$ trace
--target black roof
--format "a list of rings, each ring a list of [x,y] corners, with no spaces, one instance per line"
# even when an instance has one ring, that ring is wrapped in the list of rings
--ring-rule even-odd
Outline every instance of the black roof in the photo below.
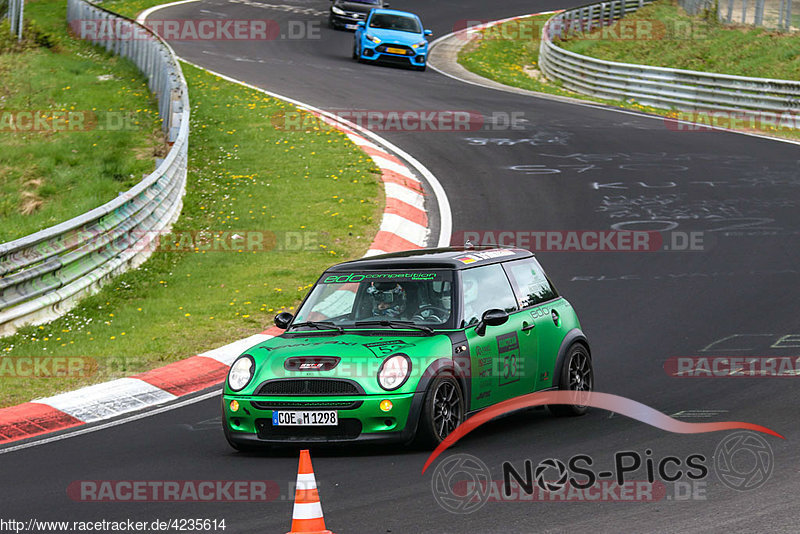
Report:
[[[358,270],[382,270],[434,268],[459,270],[476,266],[497,263],[524,258],[533,257],[533,253],[527,250],[510,248],[482,247],[467,248],[461,247],[451,247],[449,248],[421,249],[373,256],[336,265],[326,270],[336,272],[348,272]]]

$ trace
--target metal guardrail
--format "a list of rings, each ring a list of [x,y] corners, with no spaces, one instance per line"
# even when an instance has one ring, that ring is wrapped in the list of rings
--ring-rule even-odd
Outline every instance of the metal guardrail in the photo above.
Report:
[[[48,321],[66,312],[82,297],[95,291],[109,278],[141,264],[152,252],[151,237],[167,230],[179,215],[186,182],[190,108],[186,83],[175,55],[169,46],[149,30],[133,21],[110,12],[83,0],[68,0],[67,19],[74,30],[87,21],[119,29],[118,35],[136,35],[140,38],[116,38],[107,33],[95,32],[86,39],[133,61],[149,80],[149,89],[157,95],[164,130],[172,147],[155,171],[131,189],[109,202],[78,217],[19,239],[0,245],[0,335],[8,335],[21,326]]]
[[[0,20],[7,18],[9,19],[9,24],[10,32],[17,36],[18,40],[21,40],[23,35],[24,19],[24,4],[25,0],[0,0]]]
[[[540,44],[539,68],[547,78],[561,82],[565,88],[580,93],[612,100],[633,99],[642,104],[655,107],[697,110],[723,110],[746,114],[782,113],[796,111],[800,106],[800,82],[796,81],[758,78],[631,64],[601,60],[565,50],[554,43],[554,39],[565,39],[574,34],[608,25],[645,5],[652,0],[614,0],[564,11],[550,18],[543,29]]]
[[[718,13],[718,18],[722,23],[750,25],[783,31],[797,30],[797,26],[792,24],[792,0],[719,0]]]

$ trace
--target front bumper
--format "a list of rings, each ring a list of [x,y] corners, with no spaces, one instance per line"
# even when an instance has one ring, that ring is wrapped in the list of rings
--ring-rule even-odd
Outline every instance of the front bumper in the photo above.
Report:
[[[341,443],[363,442],[380,443],[409,443],[415,435],[424,398],[424,392],[403,394],[309,397],[264,397],[222,395],[223,424],[226,436],[234,443],[249,446],[263,444]],[[337,409],[339,421],[338,426],[272,426],[272,409],[262,408],[271,404],[292,402],[291,407],[277,408],[283,410],[322,410]],[[388,412],[383,412],[379,407],[380,402],[389,399],[394,407]],[[326,407],[328,403],[351,403],[350,407],[342,408]],[[230,410],[230,402],[235,399],[239,404],[239,408],[235,413]],[[301,405],[310,402],[318,403],[313,407]]]
[[[363,60],[378,62],[383,62],[416,66],[424,66],[427,60],[428,46],[419,49],[415,49],[400,44],[399,48],[407,50],[405,54],[398,54],[389,52],[386,48],[393,48],[398,45],[394,45],[387,43],[380,43],[376,44],[364,38],[363,43],[361,56]]]

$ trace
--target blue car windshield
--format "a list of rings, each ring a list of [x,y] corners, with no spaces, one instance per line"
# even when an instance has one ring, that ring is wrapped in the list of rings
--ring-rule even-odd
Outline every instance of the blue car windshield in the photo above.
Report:
[[[392,14],[380,13],[376,13],[371,18],[369,28],[392,30],[414,33],[423,33],[418,21],[414,18]]]

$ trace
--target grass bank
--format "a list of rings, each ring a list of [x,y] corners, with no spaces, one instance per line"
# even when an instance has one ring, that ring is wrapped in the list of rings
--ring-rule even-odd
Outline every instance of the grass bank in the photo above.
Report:
[[[92,375],[44,379],[4,377],[0,382],[0,405],[7,406],[38,397],[147,370],[210,349],[268,328],[277,310],[293,308],[324,268],[339,261],[363,255],[372,241],[383,211],[383,193],[375,165],[342,133],[312,121],[284,121],[296,112],[293,106],[184,64],[192,110],[188,183],[182,214],[171,234],[141,268],[122,275],[60,319],[43,326],[25,328],[13,336],[0,339],[0,353],[6,357],[87,357],[97,362]],[[221,236],[217,245],[208,246],[207,236]],[[233,242],[223,236],[242,235],[245,240]],[[286,124],[302,124],[303,128],[287,128]]]
[[[567,50],[605,60],[750,76],[799,80],[800,76],[800,35],[775,33],[760,29],[724,26],[717,22],[715,16],[707,13],[694,17],[689,16],[671,0],[662,0],[643,8],[608,28],[575,36],[558,44]],[[481,31],[481,38],[470,42],[459,53],[458,62],[472,72],[504,84],[534,91],[577,98],[588,101],[670,117],[683,118],[677,111],[641,105],[634,100],[609,100],[590,97],[564,89],[558,81],[548,81],[538,69],[539,44],[543,25],[552,15],[540,15],[504,23]],[[739,129],[794,139],[800,138],[800,132],[768,124],[754,125],[746,121],[739,121]],[[724,121],[723,126],[731,125],[734,121]]]
[[[672,0],[659,0],[626,17],[624,24],[631,28],[647,29],[637,39],[635,33],[631,33],[632,38],[620,38],[618,32],[593,32],[581,38],[567,40],[560,43],[565,49],[581,54],[606,60],[744,76],[793,80],[800,80],[800,34],[773,32],[762,28],[736,27],[721,24],[713,13],[691,17]]]
[[[166,153],[156,105],[146,86],[146,81],[131,62],[112,56],[97,48],[70,38],[67,31],[65,2],[58,0],[35,0],[26,2],[25,39],[20,44],[10,34],[7,20],[0,24],[0,243],[12,240],[67,220],[111,200],[134,185],[155,168],[155,158]]]

